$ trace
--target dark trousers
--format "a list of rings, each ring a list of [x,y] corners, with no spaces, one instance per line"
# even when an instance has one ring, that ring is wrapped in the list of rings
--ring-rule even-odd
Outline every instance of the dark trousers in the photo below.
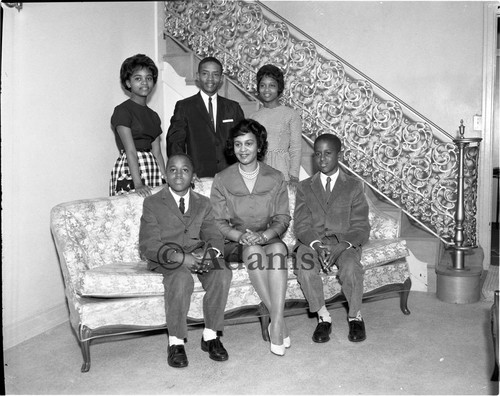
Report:
[[[322,279],[320,273],[322,268],[316,251],[308,246],[304,245],[300,245],[297,252],[297,267],[296,271],[298,281],[307,300],[311,312],[317,312],[325,303]],[[349,316],[354,317],[361,308],[363,292],[364,271],[360,262],[361,254],[361,250],[352,248],[346,250],[340,255],[335,264],[338,268],[338,277],[344,294],[347,300],[349,309]]]
[[[161,266],[157,266],[154,271],[163,273],[163,282],[165,290],[165,303],[166,319],[169,335],[182,339],[187,338],[187,317],[194,288],[194,280],[191,272],[184,265],[174,269],[167,269]],[[203,312],[205,323],[205,327],[217,331],[222,331],[224,326],[224,312],[227,300],[232,277],[232,271],[226,267],[223,259],[220,259],[217,268],[202,274],[196,274],[206,292],[203,298]]]

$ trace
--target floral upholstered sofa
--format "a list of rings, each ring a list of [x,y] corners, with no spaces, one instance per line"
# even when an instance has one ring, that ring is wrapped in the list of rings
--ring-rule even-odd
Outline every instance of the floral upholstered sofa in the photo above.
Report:
[[[146,264],[139,255],[138,239],[143,198],[135,194],[82,200],[59,204],[51,210],[51,227],[63,275],[71,322],[81,346],[84,360],[81,370],[86,373],[90,368],[90,342],[93,338],[166,328],[162,275],[147,271]],[[381,212],[370,202],[369,216],[371,226],[370,241],[363,247],[362,262],[365,269],[364,299],[401,293],[400,309],[408,315],[407,300],[411,285],[409,268],[406,258],[409,254],[405,241],[399,238],[400,225],[397,220]],[[229,323],[261,319],[263,338],[267,336],[264,325],[267,312],[251,284],[242,264],[232,263],[233,277],[226,308],[226,318]],[[293,257],[289,261],[289,273],[287,293],[287,315],[306,312],[307,304],[292,269]],[[190,323],[203,323],[202,302],[204,291],[195,275],[195,287],[188,316]],[[329,305],[345,302],[334,272],[323,277],[325,294]],[[293,232],[293,211],[295,203],[295,192],[290,188],[289,193],[292,222],[283,239],[289,247],[293,247],[296,241]],[[212,182],[212,178],[206,178],[197,183],[195,191],[209,197]]]

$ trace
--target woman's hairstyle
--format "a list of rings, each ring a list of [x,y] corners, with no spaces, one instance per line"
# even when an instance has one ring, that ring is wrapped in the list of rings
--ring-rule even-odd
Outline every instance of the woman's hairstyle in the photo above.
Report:
[[[277,81],[278,87],[278,96],[280,96],[284,90],[284,75],[281,69],[271,64],[268,64],[263,66],[258,70],[257,75],[257,93],[260,93],[259,88],[261,81],[264,77],[269,77]]]
[[[236,156],[235,155],[234,150],[234,141],[238,136],[242,136],[248,133],[251,133],[255,135],[257,142],[257,146],[258,150],[257,155],[257,160],[262,161],[266,154],[268,145],[267,138],[267,132],[265,127],[258,122],[252,119],[243,119],[231,129],[229,137],[227,141],[226,148],[227,153],[232,157]]]
[[[143,54],[137,54],[128,58],[122,63],[120,71],[120,77],[121,83],[124,89],[131,91],[131,88],[127,87],[126,81],[130,79],[134,72],[141,69],[147,69],[152,73],[153,79],[154,84],[156,84],[158,77],[158,69],[152,59],[147,56]]]

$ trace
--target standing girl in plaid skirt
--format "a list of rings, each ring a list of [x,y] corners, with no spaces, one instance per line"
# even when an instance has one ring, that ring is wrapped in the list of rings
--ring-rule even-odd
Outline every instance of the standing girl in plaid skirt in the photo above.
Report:
[[[126,59],[121,66],[120,77],[122,86],[131,94],[129,99],[115,107],[111,120],[120,154],[111,172],[110,195],[125,194],[134,191],[143,197],[149,196],[153,187],[160,186],[166,182],[166,175],[165,166],[160,144],[160,137],[162,133],[160,116],[147,106],[147,99],[156,84],[158,76],[158,69],[150,58],[142,54],[138,54]]]

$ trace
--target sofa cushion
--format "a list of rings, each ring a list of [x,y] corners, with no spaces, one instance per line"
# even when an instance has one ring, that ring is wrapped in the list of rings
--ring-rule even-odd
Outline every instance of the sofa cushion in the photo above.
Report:
[[[105,265],[85,271],[77,287],[77,292],[82,296],[87,296],[107,298],[148,296],[163,295],[164,291],[161,274],[148,270],[146,262],[140,261],[138,262],[117,262]]]
[[[73,295],[68,296],[78,312],[78,316],[72,315],[71,319],[75,328],[79,328],[80,323],[84,323],[87,328],[97,328],[108,326],[134,325],[141,326],[160,326],[166,324],[164,299],[162,295],[124,298],[90,298]],[[364,282],[364,293],[369,292],[383,286],[403,283],[410,275],[407,262],[402,258],[389,264],[373,268],[367,269]],[[232,287],[225,309],[225,313],[237,310],[243,307],[258,305],[261,301],[251,284],[243,285],[237,287]],[[202,302],[205,292],[200,290],[193,293],[188,317],[192,319],[203,320]],[[331,275],[322,276],[325,299],[330,299],[341,292],[341,287],[335,276]],[[288,281],[286,296],[286,300],[305,300],[304,295],[296,279],[292,279]],[[246,275],[245,269],[236,272]],[[157,277],[154,273],[153,277]]]
[[[148,270],[145,261],[137,262],[117,262],[90,269],[84,272],[77,287],[77,293],[82,296],[108,298],[152,296],[159,296],[164,294],[162,275]],[[362,256],[362,264],[365,270],[386,264],[394,260],[408,256],[405,240],[394,239],[396,240],[376,240],[370,241],[364,246]],[[233,271],[232,288],[236,288],[241,286],[250,285],[250,281],[247,272],[241,263],[229,263],[230,267]],[[288,261],[288,279],[294,279],[293,266],[293,261],[290,257]],[[203,290],[197,276],[193,275],[195,286],[195,292]],[[336,276],[335,266],[331,275]]]

